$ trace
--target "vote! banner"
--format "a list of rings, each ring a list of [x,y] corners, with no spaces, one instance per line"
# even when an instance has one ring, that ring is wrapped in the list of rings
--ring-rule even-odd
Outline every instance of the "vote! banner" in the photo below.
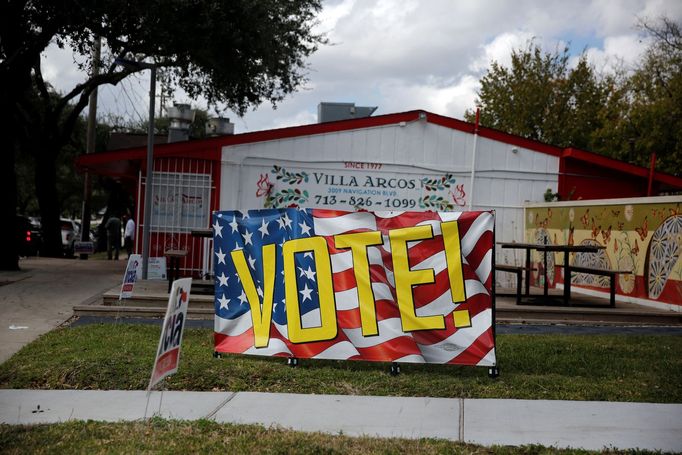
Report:
[[[213,213],[215,290],[215,352],[289,357],[496,366],[493,326],[492,279],[494,212],[352,212],[316,209],[290,209],[217,212]]]

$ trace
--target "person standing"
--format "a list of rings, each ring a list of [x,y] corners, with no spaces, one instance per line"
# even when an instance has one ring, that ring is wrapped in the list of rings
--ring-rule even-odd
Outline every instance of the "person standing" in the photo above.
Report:
[[[112,253],[115,253],[114,257],[117,261],[119,258],[119,252],[121,245],[121,221],[116,215],[112,215],[108,220],[105,226],[107,233],[107,247],[108,259],[112,261]]]
[[[127,215],[123,218],[127,220],[125,225],[124,234],[124,246],[126,250],[129,258],[133,251],[133,244],[135,236],[135,223],[131,215]]]

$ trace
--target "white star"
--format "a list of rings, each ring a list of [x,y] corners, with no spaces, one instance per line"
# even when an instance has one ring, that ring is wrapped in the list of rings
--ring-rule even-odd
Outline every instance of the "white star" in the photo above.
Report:
[[[248,300],[244,291],[243,289],[242,292],[239,297],[240,303],[248,303]]]
[[[307,298],[308,299],[312,300],[311,295],[311,294],[313,291],[313,290],[308,288],[306,283],[304,287],[304,290],[298,292],[301,293],[303,295],[303,299],[302,302],[305,302]]]
[[[305,277],[310,280],[315,281],[315,276],[316,272],[313,271],[309,265],[308,269],[303,273],[307,276]]]
[[[286,311],[286,299],[283,299],[281,303],[281,305],[284,305],[284,311]],[[280,303],[279,302],[275,302],[273,306],[273,311],[274,309],[275,311]]]
[[[238,283],[242,283],[241,282],[240,278],[239,273],[235,273],[235,275],[237,279]]]
[[[289,218],[287,213],[285,213],[283,219],[282,219],[284,224],[287,228],[291,229],[292,220]]]
[[[309,257],[310,259],[314,259],[313,254],[313,252],[312,251],[308,251],[304,253],[304,258]]]
[[[222,239],[222,232],[223,226],[220,225],[217,220],[213,226],[215,236],[220,236]]]
[[[244,238],[244,244],[247,245],[251,244],[253,247],[252,238],[252,233],[247,230],[245,230],[245,232],[243,236]]]
[[[227,286],[227,282],[229,277],[225,276],[225,274],[221,272],[221,276],[217,277],[218,278],[220,282],[219,286]]]
[[[302,232],[302,235],[310,235],[310,231],[311,229],[303,220],[303,223],[298,223],[301,228]]]
[[[250,267],[254,270],[255,270],[255,266],[256,258],[255,260],[250,254],[248,259]]]
[[[262,238],[263,238],[267,235],[269,235],[268,229],[267,227],[269,223],[265,221],[265,218],[262,219],[262,224],[260,228],[258,228],[258,231],[261,232]]]
[[[218,299],[220,303],[220,309],[228,309],[228,304],[230,301],[230,299],[225,298],[225,297],[224,293],[223,296],[219,299]]]
[[[219,248],[219,251],[215,253],[217,255],[218,259],[218,264],[226,264],[225,262],[225,258],[226,254],[222,252],[222,250],[223,249]]]
[[[248,219],[249,217],[248,211],[249,210],[243,212],[243,219]]]
[[[303,269],[302,267],[298,267],[298,268],[300,272],[300,277],[304,277],[302,276],[306,275],[306,273]]]
[[[281,216],[280,218],[276,218],[278,219],[276,220],[279,226],[279,229],[281,229],[285,228],[285,223],[283,218]]]
[[[241,250],[244,248],[242,247],[237,243],[239,242],[235,242],[235,248],[232,250],[235,251]]]
[[[259,285],[257,288],[257,292],[260,297],[263,297],[263,291],[261,287]]]
[[[236,220],[236,216],[233,215],[233,219],[232,222],[229,223],[229,225],[232,229],[232,233],[237,232],[238,230],[238,224]]]

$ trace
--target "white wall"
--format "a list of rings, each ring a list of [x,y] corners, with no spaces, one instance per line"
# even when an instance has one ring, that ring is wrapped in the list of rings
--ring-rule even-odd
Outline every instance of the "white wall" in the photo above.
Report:
[[[559,158],[497,141],[479,137],[477,143],[475,186],[472,192],[470,182],[473,135],[426,122],[422,120],[399,124],[223,147],[220,198],[220,209],[263,208],[264,198],[256,197],[256,183],[262,174],[269,174],[275,191],[281,186],[271,172],[273,164],[282,166],[292,171],[304,171],[309,174],[318,171],[339,176],[411,176],[419,178],[453,173],[457,185],[464,184],[467,204],[459,210],[466,210],[472,193],[474,197],[474,210],[496,210],[497,241],[523,240],[523,206],[526,201],[543,201],[543,195],[548,187],[557,192]],[[382,163],[382,170],[349,170],[344,168],[344,162]],[[330,207],[316,204],[312,197],[306,207]],[[350,209],[349,205],[336,203],[338,209]],[[448,195],[447,191],[438,194]]]

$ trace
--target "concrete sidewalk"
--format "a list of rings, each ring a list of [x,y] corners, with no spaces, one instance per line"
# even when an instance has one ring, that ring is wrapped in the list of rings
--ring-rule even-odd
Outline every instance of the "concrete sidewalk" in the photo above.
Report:
[[[101,297],[102,293],[122,281],[127,260],[114,261],[44,258],[31,257],[20,260],[21,271],[0,271],[0,364],[25,345],[58,326],[72,316],[74,304],[87,303]]]
[[[438,438],[487,445],[515,445],[538,444],[560,448],[570,447],[597,450],[604,448],[682,451],[682,405],[676,404],[480,399],[466,399],[279,394],[246,392],[155,392],[151,394],[148,405],[145,391],[65,391],[43,390],[0,390],[0,422],[10,424],[54,423],[70,420],[131,421],[154,415],[170,419],[194,420],[204,418],[222,422],[278,426],[295,430],[356,436],[363,435],[396,438]]]

